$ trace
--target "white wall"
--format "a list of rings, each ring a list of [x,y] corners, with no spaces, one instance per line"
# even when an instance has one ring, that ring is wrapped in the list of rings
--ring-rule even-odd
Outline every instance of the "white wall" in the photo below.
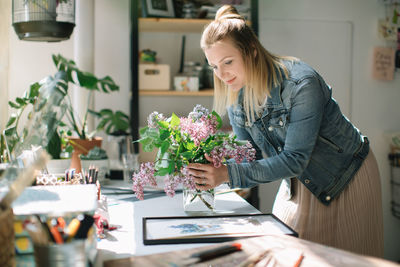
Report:
[[[54,43],[40,42],[31,42],[19,40],[13,28],[10,30],[9,75],[9,86],[8,84],[9,99],[13,100],[17,97],[22,95],[25,90],[29,89],[31,83],[39,81],[49,75],[53,75],[56,71],[51,56],[53,54],[61,54],[66,57],[72,59],[73,55],[73,36],[67,41]]]
[[[0,114],[4,114],[0,118],[0,130],[3,129],[7,122],[7,108],[8,90],[9,58],[9,36],[10,28],[8,23],[11,19],[11,1],[1,1],[0,4],[0,66]]]
[[[102,94],[96,94],[95,110],[99,110],[103,108],[109,108],[121,110],[129,114],[131,81],[130,80],[130,7],[130,0],[120,0],[116,1],[108,0],[95,0],[95,40],[94,45],[95,49],[94,54],[95,62],[94,68],[96,75],[102,77],[106,75],[110,75],[120,87],[120,93]]]
[[[334,21],[341,22],[349,22],[353,23],[352,71],[353,75],[351,81],[352,96],[350,105],[351,111],[351,119],[361,131],[369,137],[372,149],[378,161],[381,177],[383,198],[385,241],[385,258],[398,261],[400,257],[400,248],[398,240],[400,240],[400,220],[391,215],[390,206],[391,197],[390,186],[390,167],[387,158],[389,151],[389,141],[384,137],[386,133],[395,130],[400,131],[400,112],[398,105],[400,98],[400,71],[396,72],[394,81],[385,82],[374,80],[371,75],[372,51],[375,46],[386,46],[385,42],[379,39],[377,33],[377,20],[385,17],[385,7],[376,1],[354,0],[300,0],[296,1],[290,0],[265,0],[259,2],[259,20],[270,19],[277,19],[282,20],[286,19]],[[261,195],[270,195],[274,193],[275,188],[270,192],[263,186],[261,190]],[[270,209],[261,199],[262,209]],[[333,51],[326,50],[327,55]],[[260,25],[260,29],[266,25]],[[323,46],[318,50],[324,50]]]
[[[393,82],[382,82],[371,79],[371,61],[373,47],[386,44],[377,38],[377,19],[384,17],[384,8],[375,0],[370,1],[360,0],[259,0],[259,19],[306,19],[344,21],[350,21],[353,25],[352,70],[351,87],[353,96],[350,103],[352,120],[370,139],[372,148],[378,160],[382,181],[385,233],[385,259],[399,260],[400,221],[390,214],[390,170],[387,158],[389,144],[384,135],[387,131],[400,130],[398,102],[400,98],[399,73]],[[96,95],[96,108],[108,107],[129,112],[130,85],[129,40],[130,36],[129,13],[129,0],[95,0],[95,74],[99,76],[110,75],[121,87],[121,93],[108,95],[100,94]],[[0,24],[9,24],[9,63],[5,70],[0,69],[0,74],[9,73],[8,85],[1,82],[1,86],[8,86],[8,94],[10,99],[20,96],[29,86],[29,84],[55,72],[51,58],[51,53],[59,53],[71,59],[74,53],[73,39],[59,43],[37,43],[20,41],[11,27],[11,16],[0,16]],[[198,102],[211,108],[212,98],[203,97],[194,99],[178,97],[151,98],[147,97],[140,100],[141,124],[150,111],[160,108],[174,111],[180,109],[185,112]],[[171,53],[177,46],[180,50],[180,36],[175,36],[174,40],[168,40],[172,47],[166,45],[165,36],[144,34],[139,41],[141,49],[148,48],[156,49],[162,60],[177,65],[179,52]],[[261,186],[261,210],[269,211],[272,204],[277,184]],[[190,35],[187,40],[187,48],[196,60],[202,58],[202,52],[197,48],[199,37]],[[0,7],[6,7],[11,13],[11,6],[1,3]],[[3,112],[1,112],[1,121],[5,121]],[[4,50],[3,39],[0,45]],[[1,38],[8,35],[0,34]],[[0,99],[2,107],[4,100]]]

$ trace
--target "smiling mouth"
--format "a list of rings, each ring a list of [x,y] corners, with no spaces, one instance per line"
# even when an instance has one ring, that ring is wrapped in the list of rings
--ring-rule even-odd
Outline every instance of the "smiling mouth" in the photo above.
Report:
[[[228,84],[234,83],[232,82],[237,78],[234,78],[225,82]]]

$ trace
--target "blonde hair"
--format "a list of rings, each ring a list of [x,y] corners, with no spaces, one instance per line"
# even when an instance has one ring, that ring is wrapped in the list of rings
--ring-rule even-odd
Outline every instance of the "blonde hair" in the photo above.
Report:
[[[245,86],[243,90],[243,106],[246,113],[247,121],[252,122],[256,121],[256,116],[261,110],[266,97],[270,95],[271,89],[279,84],[288,75],[288,71],[285,65],[283,64],[282,59],[297,60],[292,57],[284,57],[275,55],[269,52],[262,46],[254,32],[246,23],[245,19],[241,16],[233,6],[227,5],[223,5],[217,12],[214,20],[206,26],[203,32],[200,43],[202,49],[204,50],[209,48],[219,41],[231,41],[235,47],[239,50],[243,58],[246,72],[246,77]],[[226,112],[226,108],[236,103],[239,95],[239,91],[228,90],[228,87],[214,74],[214,109],[223,116]]]

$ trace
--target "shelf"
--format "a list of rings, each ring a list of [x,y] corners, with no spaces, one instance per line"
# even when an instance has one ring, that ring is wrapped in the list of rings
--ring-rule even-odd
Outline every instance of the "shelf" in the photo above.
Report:
[[[193,19],[171,18],[139,18],[139,32],[196,32],[201,33],[206,25],[212,21],[211,19]],[[251,24],[248,20],[246,24],[251,25]]]
[[[139,32],[202,32],[204,28],[208,23],[213,21],[208,19],[191,19],[169,18],[139,18]]]
[[[202,90],[194,92],[181,91],[167,90],[139,90],[139,95],[142,96],[213,96],[213,89],[202,89]]]

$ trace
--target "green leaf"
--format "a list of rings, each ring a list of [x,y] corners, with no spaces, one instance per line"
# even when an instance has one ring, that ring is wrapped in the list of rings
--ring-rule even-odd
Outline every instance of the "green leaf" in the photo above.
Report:
[[[143,145],[147,145],[153,142],[153,139],[149,137],[146,137],[139,140],[139,142]]]
[[[69,145],[67,145],[64,150],[66,151],[64,152],[72,153],[73,151],[73,146]]]
[[[164,176],[168,174],[170,174],[170,172],[169,168],[162,168],[158,170],[157,170],[154,175],[157,176]]]
[[[97,86],[98,79],[91,73],[87,72],[77,71],[77,78],[79,82],[80,86],[84,87],[91,90],[99,90]]]
[[[179,126],[180,122],[180,120],[178,116],[174,113],[173,114],[172,112],[171,121],[170,125],[174,127],[177,126]]]
[[[16,127],[12,127],[4,130],[5,139],[7,142],[7,146],[10,152],[12,152],[15,146],[20,140],[20,139],[16,130]]]
[[[6,125],[6,128],[10,127],[17,119],[17,114],[13,113],[13,115],[12,113]]]
[[[17,109],[20,109],[22,107],[16,103],[15,103],[11,101],[8,102],[8,103],[10,107]]]
[[[169,128],[169,123],[165,121],[158,121],[158,125],[160,125],[160,127],[167,129]]]
[[[144,127],[139,130],[139,134],[142,135],[144,135],[149,128],[147,125],[146,127]]]
[[[114,114],[113,111],[109,109],[103,109],[99,112],[96,112],[92,110],[88,110],[94,116],[102,118],[97,126],[97,130],[105,130],[106,134],[111,134],[115,132],[126,132],[129,128],[130,127],[129,120],[129,116],[124,113],[120,111],[116,111]]]
[[[102,109],[99,113],[103,116],[108,116],[106,115],[110,116],[113,115],[113,111],[110,109]]]
[[[61,139],[57,131],[55,131],[50,139],[48,144],[46,148],[47,152],[51,155],[52,159],[58,159],[60,158],[61,148]]]
[[[195,146],[194,142],[190,142],[188,141],[185,147],[186,147],[187,150],[191,150],[195,149],[196,146]]]
[[[175,162],[174,160],[170,160],[169,163],[168,169],[168,173],[171,174],[174,172],[175,168]]]
[[[148,144],[143,146],[143,149],[145,152],[149,152],[153,151],[154,147],[155,146],[151,143]]]
[[[107,76],[102,79],[99,80],[100,86],[103,92],[108,93],[112,92],[113,91],[119,91],[119,86],[115,84],[111,77]]]
[[[180,153],[181,156],[189,160],[193,158],[194,154],[194,152],[192,151],[188,151]]]
[[[167,141],[163,141],[165,142],[162,142],[160,150],[163,155],[166,151],[167,151],[170,146],[170,143]]]
[[[5,135],[7,136],[11,136],[17,133],[16,128],[17,127],[10,127],[12,128],[7,128],[4,132]]]
[[[155,128],[149,128],[147,132],[147,135],[150,137],[154,138],[158,138],[159,134],[159,130]]]
[[[170,131],[162,129],[160,131],[160,140],[164,140],[170,137]]]
[[[18,97],[17,96],[16,101],[20,106],[26,105],[26,100],[23,98]]]
[[[58,66],[59,59],[58,55],[54,55],[53,53],[52,58],[52,59],[56,67]]]
[[[97,112],[91,109],[88,109],[88,113],[96,117],[101,118],[101,116],[102,116],[100,112]]]
[[[30,88],[28,98],[34,98],[38,96],[39,94],[39,90],[41,86],[41,84],[37,82],[30,84]]]

